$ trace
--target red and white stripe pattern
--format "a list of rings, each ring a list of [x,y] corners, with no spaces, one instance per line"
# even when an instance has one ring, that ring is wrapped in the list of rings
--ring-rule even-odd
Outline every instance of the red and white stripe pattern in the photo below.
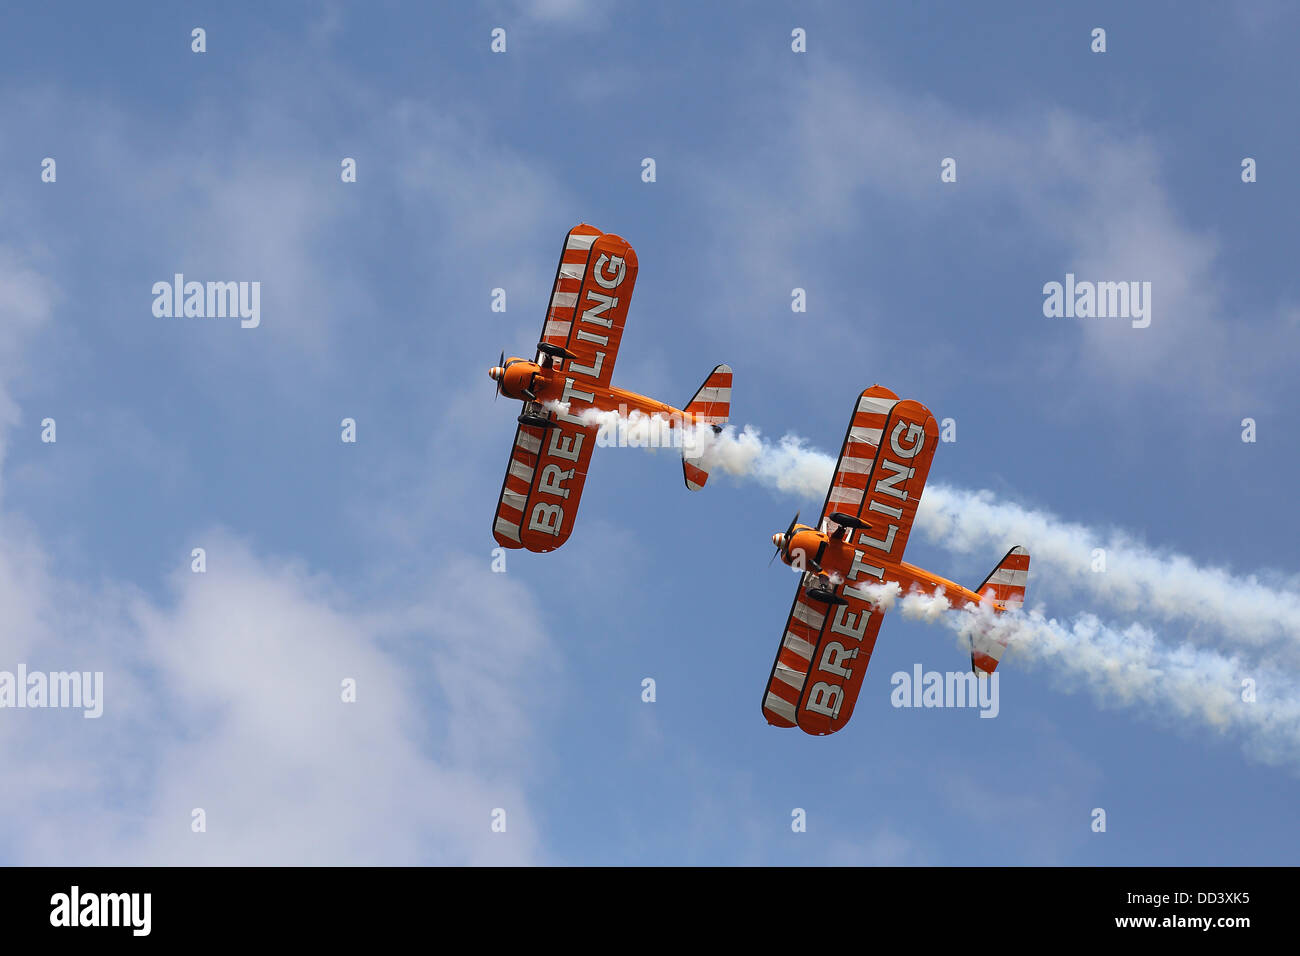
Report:
[[[826,735],[840,730],[850,719],[871,657],[883,617],[883,612],[847,588],[841,592],[847,604],[827,608],[827,620],[813,654],[812,665],[806,676],[807,686],[802,690],[796,716],[799,728],[810,735]]]
[[[708,480],[708,472],[683,457],[683,471],[685,483],[689,490],[696,491],[702,489]]]
[[[859,532],[854,537],[855,546],[863,551],[863,562],[879,567],[901,562],[938,443],[938,425],[927,407],[914,400],[903,400],[894,404],[884,425],[884,437],[872,465],[871,481],[857,514],[872,525],[872,530]]]
[[[494,537],[503,547],[522,548],[520,529],[523,519],[523,511],[532,485],[535,469],[540,456],[541,443],[544,429],[520,425],[517,430],[508,468],[494,522]]]
[[[545,342],[562,347],[566,345],[575,315],[578,297],[587,268],[592,245],[602,234],[598,228],[584,223],[572,228],[567,235],[560,259],[548,309],[542,338]]]
[[[977,674],[984,675],[992,674],[995,670],[1006,647],[1006,642],[994,638],[990,635],[977,633],[972,636],[972,651],[971,660],[973,669]]]
[[[1030,556],[1026,548],[1018,546],[1012,548],[975,592],[983,598],[989,598],[1011,610],[1023,607],[1026,593]],[[975,670],[987,674],[993,673],[1006,647],[1006,643],[987,635],[977,634],[972,641],[972,664]]]
[[[763,714],[769,724],[786,728],[796,726],[799,701],[825,621],[827,605],[808,599],[806,589],[802,581],[795,597],[785,630],[764,696]]]
[[[700,421],[712,424],[724,425],[728,422],[733,378],[732,368],[724,364],[716,367],[709,375],[684,410]]]
[[[727,364],[716,366],[683,411],[695,417],[695,421],[720,426],[728,424],[733,377],[732,370]],[[686,486],[691,490],[699,490],[707,483],[708,471],[700,466],[699,460],[691,461],[683,457],[683,470]]]
[[[977,592],[982,598],[991,594],[994,600],[1005,605],[1009,609],[1017,609],[1023,607],[1026,591],[1030,558],[1028,550],[1020,545],[1012,548],[981,585]]]
[[[861,394],[855,408],[841,451],[834,475],[822,513],[822,518],[835,511],[857,516],[870,478],[873,464],[888,415],[899,399],[893,392],[876,384]]]
[[[883,620],[883,611],[846,590],[843,594],[848,603],[837,607],[808,599],[804,582],[800,583],[764,696],[763,715],[769,724],[785,728],[797,726],[810,735],[826,735],[841,729],[849,721]]]

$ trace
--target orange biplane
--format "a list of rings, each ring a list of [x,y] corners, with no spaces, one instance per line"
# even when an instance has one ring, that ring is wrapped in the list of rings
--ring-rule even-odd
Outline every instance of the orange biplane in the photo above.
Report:
[[[502,357],[489,373],[499,393],[525,402],[495,516],[494,537],[501,546],[545,553],[559,548],[570,535],[599,429],[587,412],[591,410],[659,416],[668,430],[704,424],[720,430],[729,417],[732,370],[724,364],[716,367],[683,410],[610,385],[638,267],[636,253],[624,239],[582,223],[566,235],[536,358]],[[692,443],[681,441],[686,487],[697,491],[707,481],[708,472],[687,457]]]
[[[817,528],[798,524],[798,513],[786,531],[771,538],[783,562],[804,571],[764,695],[763,712],[768,723],[780,727],[797,727],[814,736],[834,733],[848,723],[875,643],[884,610],[864,586],[897,583],[900,594],[944,595],[954,607],[986,604],[996,613],[1023,606],[1030,558],[1024,547],[1013,547],[975,592],[901,560],[938,440],[938,426],[928,409],[917,401],[900,399],[879,384],[862,392],[855,406]],[[994,672],[1005,645],[989,635],[972,638],[971,666],[980,677]]]

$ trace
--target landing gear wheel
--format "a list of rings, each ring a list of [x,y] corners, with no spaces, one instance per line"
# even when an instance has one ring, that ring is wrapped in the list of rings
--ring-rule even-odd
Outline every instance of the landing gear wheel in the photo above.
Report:
[[[847,600],[841,596],[835,593],[833,589],[826,589],[814,587],[809,587],[806,592],[806,596],[811,600],[832,605],[844,605],[849,604]]]
[[[524,411],[516,418],[521,425],[544,428],[556,427],[540,404],[531,402],[525,404]]]

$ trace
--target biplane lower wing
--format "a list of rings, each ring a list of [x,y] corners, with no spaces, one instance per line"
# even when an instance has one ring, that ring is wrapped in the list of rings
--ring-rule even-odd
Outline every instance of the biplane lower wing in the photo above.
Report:
[[[587,224],[578,224],[567,233],[560,257],[544,324],[541,341],[554,346],[564,347],[568,343],[578,300],[587,272],[592,246],[602,234],[598,228]]]
[[[579,418],[551,410],[548,415],[553,427],[520,425],[517,431],[494,522],[494,538],[504,547],[543,553],[557,549],[566,541],[572,531],[598,429],[596,425],[585,425]]]
[[[806,575],[797,592],[764,696],[763,711],[767,723],[780,727],[798,726],[808,734],[827,735],[843,727],[850,719],[878,633],[883,612],[847,587],[842,591],[846,604],[830,605],[809,598]]]
[[[763,712],[768,723],[781,727],[796,727],[799,701],[825,621],[826,606],[808,598],[805,583],[801,581],[794,600],[764,695]]]
[[[875,384],[861,393],[855,406],[822,511],[822,519],[835,512],[857,515],[870,479],[874,462],[887,418],[899,399],[891,390]]]

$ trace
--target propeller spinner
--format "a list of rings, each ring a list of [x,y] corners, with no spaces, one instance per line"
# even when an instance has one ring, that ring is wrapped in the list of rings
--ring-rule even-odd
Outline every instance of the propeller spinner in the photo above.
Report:
[[[779,554],[783,559],[788,559],[788,550],[791,539],[800,514],[797,510],[795,515],[785,533],[773,535],[772,540],[776,550],[769,562],[769,567]]]
[[[489,370],[489,377],[496,382],[494,401],[501,394],[502,382],[504,378],[504,366],[505,362],[504,351],[502,349],[498,364]]]

